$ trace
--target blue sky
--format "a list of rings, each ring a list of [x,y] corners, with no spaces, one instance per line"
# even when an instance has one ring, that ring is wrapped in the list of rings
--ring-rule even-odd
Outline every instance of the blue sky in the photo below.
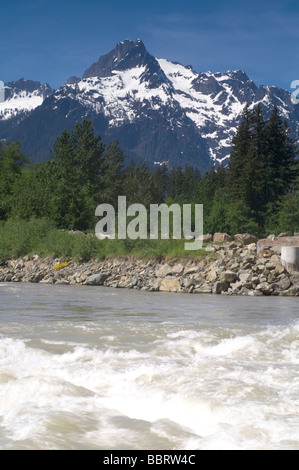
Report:
[[[291,0],[253,1],[245,5],[245,1],[152,0],[147,3],[131,0],[124,1],[66,0],[48,0],[10,1],[2,0],[0,6],[0,57],[1,61],[0,80],[5,82],[22,78],[48,82],[54,89],[65,83],[70,75],[82,76],[85,70],[102,55],[110,51],[120,40],[141,38],[149,52],[158,57],[180,62],[186,65],[191,64],[196,71],[221,71],[243,69],[256,84],[274,85],[290,90],[291,81],[299,79],[299,2]]]

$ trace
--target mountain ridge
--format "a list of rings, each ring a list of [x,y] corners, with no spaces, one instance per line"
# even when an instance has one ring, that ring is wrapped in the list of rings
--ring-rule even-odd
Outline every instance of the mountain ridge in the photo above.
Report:
[[[52,90],[49,85],[31,81],[18,81],[5,84],[7,100],[0,104],[0,139],[21,140],[23,151],[36,162],[48,158],[51,147],[62,130],[72,128],[75,123],[85,118],[92,120],[96,132],[102,136],[104,143],[117,138],[128,162],[132,159],[138,163],[144,161],[152,167],[156,162],[169,161],[169,166],[182,166],[191,165],[199,168],[202,172],[229,159],[231,143],[246,103],[253,107],[260,103],[267,117],[276,103],[282,117],[286,119],[295,137],[299,119],[299,107],[292,103],[291,93],[276,87],[257,86],[243,70],[220,72],[195,72],[191,66],[156,58],[148,52],[141,39],[134,41],[128,39],[120,42],[108,53],[102,56],[83,72],[82,78],[72,76],[58,90]]]

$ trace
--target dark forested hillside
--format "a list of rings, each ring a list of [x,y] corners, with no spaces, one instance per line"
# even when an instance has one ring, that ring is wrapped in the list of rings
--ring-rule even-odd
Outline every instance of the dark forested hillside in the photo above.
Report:
[[[126,196],[128,204],[139,203],[146,206],[163,203],[194,204],[204,204],[204,231],[211,233],[222,231],[233,234],[247,231],[260,237],[270,232],[293,232],[299,230],[297,143],[290,136],[290,130],[275,106],[268,120],[264,117],[261,107],[257,106],[252,112],[246,107],[232,144],[232,152],[228,166],[216,166],[203,174],[191,165],[170,167],[167,163],[152,169],[144,162],[126,164],[122,148],[116,139],[106,145],[99,134],[95,132],[92,121],[84,119],[69,130],[64,130],[53,145],[50,158],[38,164],[30,164],[21,151],[18,142],[2,144],[0,151],[0,219],[4,221],[10,218],[15,218],[28,220],[32,218],[46,218],[58,228],[72,230],[93,230],[96,224],[95,209],[101,203],[111,203],[117,210],[118,196]]]

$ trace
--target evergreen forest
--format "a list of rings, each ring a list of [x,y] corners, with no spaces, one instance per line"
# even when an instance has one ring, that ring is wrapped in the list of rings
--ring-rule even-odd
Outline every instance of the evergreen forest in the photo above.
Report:
[[[203,175],[191,166],[171,168],[161,165],[152,170],[144,163],[124,165],[124,156],[117,140],[104,147],[100,136],[95,135],[92,122],[86,119],[75,125],[71,131],[63,131],[54,144],[51,154],[46,161],[36,164],[30,163],[30,159],[21,152],[19,142],[2,142],[0,148],[0,239],[7,227],[17,227],[21,232],[27,224],[35,225],[43,221],[44,225],[60,231],[77,231],[92,233],[98,220],[95,216],[95,209],[99,204],[107,203],[117,208],[118,196],[126,196],[127,204],[140,203],[147,207],[151,204],[203,204],[204,218],[204,233],[226,232],[231,235],[238,233],[249,233],[261,238],[273,233],[278,234],[284,232],[291,234],[299,231],[299,195],[298,150],[296,141],[290,137],[290,130],[275,106],[267,120],[264,116],[260,105],[250,111],[247,105],[232,143],[232,149],[228,164],[218,165]]]

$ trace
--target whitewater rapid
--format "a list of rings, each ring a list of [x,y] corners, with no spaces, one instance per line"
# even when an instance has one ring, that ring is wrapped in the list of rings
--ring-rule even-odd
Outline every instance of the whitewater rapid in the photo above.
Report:
[[[24,285],[0,284],[0,449],[182,449],[186,450],[231,449],[299,449],[299,323],[297,298],[254,298],[152,293],[92,287]]]

